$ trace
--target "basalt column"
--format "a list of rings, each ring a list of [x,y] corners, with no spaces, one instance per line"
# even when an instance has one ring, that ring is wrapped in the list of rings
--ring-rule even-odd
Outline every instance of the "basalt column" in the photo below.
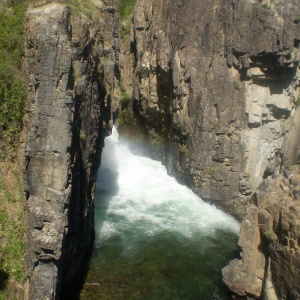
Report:
[[[27,262],[30,284],[29,299],[61,299],[61,294],[74,287],[80,276],[94,240],[94,191],[97,172],[100,162],[101,151],[105,134],[102,129],[103,119],[109,120],[110,113],[105,86],[105,58],[101,59],[104,47],[103,31],[100,27],[102,21],[98,19],[97,26],[82,14],[73,14],[69,7],[56,3],[37,8],[29,9],[27,19],[26,36],[23,67],[26,73],[28,82],[28,110],[24,176],[25,180],[28,250]],[[106,26],[114,19],[114,10],[109,10]],[[99,1],[99,7],[94,9],[101,11],[103,3]],[[109,48],[106,52],[107,58],[111,53]]]
[[[279,1],[229,1],[225,0],[199,1],[194,0],[182,1],[155,0],[149,1],[139,0],[135,8],[132,21],[131,50],[135,58],[132,86],[135,117],[144,127],[150,146],[161,150],[161,155],[170,174],[193,187],[194,191],[204,199],[214,201],[230,210],[240,217],[244,209],[241,204],[248,199],[266,176],[278,174],[282,161],[294,163],[300,136],[296,134],[298,126],[295,118],[299,96],[300,24],[297,19],[300,14],[299,2],[294,0],[286,1],[284,5]]]

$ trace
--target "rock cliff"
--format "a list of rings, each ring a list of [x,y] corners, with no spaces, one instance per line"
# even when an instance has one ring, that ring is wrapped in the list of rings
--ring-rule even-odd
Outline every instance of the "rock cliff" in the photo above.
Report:
[[[246,203],[252,199],[253,204],[247,207],[240,238],[242,258],[234,261],[224,271],[224,280],[233,292],[242,297],[272,299],[299,299],[299,254],[298,243],[299,207],[296,181],[285,183],[281,174],[284,169],[296,163],[299,159],[300,125],[299,121],[300,85],[300,6],[297,0],[280,1],[220,0],[204,1],[186,0],[139,0],[133,13],[131,35],[131,53],[123,67],[123,74],[127,79],[132,60],[134,62],[132,83],[128,88],[133,98],[131,118],[141,129],[132,128],[132,132],[139,132],[145,144],[153,150],[151,154],[163,160],[170,174],[192,187],[194,191],[204,199],[213,201],[235,214],[239,219],[243,218]]]
[[[281,1],[277,0],[205,0],[138,0],[133,14],[130,38],[130,53],[122,52],[122,73],[126,90],[132,94],[132,109],[125,102],[120,117],[127,122],[130,116],[134,122],[134,132],[139,134],[155,156],[163,160],[170,174],[192,187],[203,199],[215,201],[242,218],[245,203],[252,198],[252,204],[247,207],[240,238],[241,260],[235,260],[223,271],[224,279],[233,292],[242,297],[257,298],[263,296],[275,299],[299,299],[299,211],[297,183],[290,178],[286,181],[280,174],[283,168],[299,160],[299,114],[300,8],[298,0]],[[56,3],[30,8],[28,12],[23,66],[28,80],[28,108],[24,176],[25,180],[28,246],[28,265],[30,284],[29,299],[57,299],[68,294],[83,272],[84,264],[93,243],[94,189],[105,134],[116,115],[121,86],[118,67],[119,31],[116,4],[113,0],[90,0],[93,9],[87,13]],[[271,191],[280,191],[270,198]]]
[[[299,284],[300,280],[300,250],[299,246],[300,238],[300,208],[299,204],[300,170],[299,164],[291,168],[282,175],[280,175],[276,178],[269,178],[265,180],[254,195],[251,204],[247,206],[245,216],[242,224],[239,245],[241,248],[241,259],[232,260],[228,266],[223,269],[223,275],[225,283],[229,286],[231,290],[240,296],[247,296],[250,298],[259,298],[272,300],[281,299],[300,299],[300,288]]]
[[[135,67],[133,71],[133,109],[136,121],[146,129],[146,140],[165,162],[169,172],[192,187],[203,199],[214,200],[236,212],[242,199],[248,199],[266,176],[273,174],[278,174],[283,161],[295,162],[297,158],[299,137],[296,133],[299,125],[294,119],[299,93],[299,61],[300,25],[296,20],[300,13],[299,1],[248,1],[195,1],[139,0],[134,11],[131,38],[131,48],[135,58]]]
[[[114,65],[117,60],[115,53],[118,33],[116,9],[113,1],[93,1],[93,10],[88,18],[81,11],[73,13],[69,7],[55,2],[41,7],[29,8],[27,16],[23,65],[28,83],[28,97],[27,136],[25,144],[25,166],[24,170],[26,202],[28,248],[27,262],[30,285],[29,299],[70,299],[69,293],[74,291],[84,272],[84,267],[94,241],[94,190],[105,133],[103,123],[109,121],[112,111],[109,87],[113,90],[114,82]],[[97,19],[93,16],[96,11]]]

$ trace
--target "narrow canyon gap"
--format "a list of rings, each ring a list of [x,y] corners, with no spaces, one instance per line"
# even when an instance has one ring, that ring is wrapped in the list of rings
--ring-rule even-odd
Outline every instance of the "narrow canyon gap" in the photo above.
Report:
[[[263,290],[270,290],[269,299],[300,299],[300,173],[299,166],[300,140],[300,11],[299,0],[231,0],[138,0],[128,23],[119,22],[118,0],[84,0],[79,6],[44,2],[28,7],[22,65],[27,84],[27,113],[21,146],[20,166],[23,171],[27,244],[27,274],[30,300],[61,299],[77,282],[94,241],[94,191],[104,137],[116,120],[123,125],[123,132],[142,134],[143,146],[163,161],[169,174],[190,186],[200,198],[219,204],[243,220],[239,243],[241,255],[222,270],[224,280],[236,297],[263,298]],[[109,145],[112,136],[106,143],[111,160],[104,154],[96,191],[96,248],[82,297],[96,297],[99,290],[110,292],[116,298],[121,292],[129,298],[158,292],[152,297],[187,297],[198,294],[201,289],[211,297],[228,297],[222,287],[221,269],[235,253],[237,227],[224,214],[205,204],[187,189],[168,177],[164,168],[157,162],[133,155],[121,145]],[[195,269],[195,281],[188,279],[187,265]],[[177,289],[179,277],[185,278],[190,283]],[[208,267],[204,263],[210,264],[212,277],[202,273]],[[82,10],[87,3],[92,5],[93,19],[90,11]],[[124,32],[128,34],[123,41],[128,47],[123,46],[119,38]],[[114,267],[121,271],[121,277],[114,274]],[[191,261],[186,261],[187,253],[192,253]],[[133,125],[135,131],[124,127]]]
[[[115,127],[111,136],[106,138],[102,156],[102,164],[98,173],[95,201],[95,221],[96,241],[88,275],[80,299],[217,299],[229,299],[226,286],[222,283],[221,268],[225,266],[229,259],[236,255],[236,243],[240,225],[233,218],[212,206],[204,202],[190,190],[168,175],[164,166],[159,162],[146,157],[136,156],[131,153],[127,146],[119,143]]]

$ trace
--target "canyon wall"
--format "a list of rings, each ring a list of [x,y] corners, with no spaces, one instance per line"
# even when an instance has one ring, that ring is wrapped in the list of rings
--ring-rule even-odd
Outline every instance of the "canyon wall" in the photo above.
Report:
[[[300,6],[297,0],[280,1],[220,0],[204,1],[186,0],[139,0],[133,12],[129,60],[123,63],[123,74],[127,79],[133,61],[134,66],[131,70],[133,79],[127,91],[132,91],[132,109],[129,116],[140,129],[135,125],[131,132],[138,133],[139,139],[153,151],[149,154],[163,160],[169,173],[192,188],[202,198],[221,205],[240,219],[244,217],[245,207],[248,203],[240,237],[241,259],[233,261],[223,272],[225,282],[235,294],[243,299],[299,299],[299,219],[298,186],[296,182],[285,182],[281,172],[299,161],[300,125],[299,121],[300,85]],[[263,200],[267,194],[271,194],[267,200]]]
[[[136,121],[146,128],[146,140],[164,161],[169,172],[192,187],[194,191],[204,199],[213,200],[235,212],[242,200],[249,198],[265,177],[272,174],[278,174],[283,161],[293,163],[297,160],[299,136],[292,137],[291,131],[297,131],[294,119],[299,93],[299,61],[300,25],[296,20],[300,13],[298,2],[294,1],[243,1],[144,1],[140,0],[137,4],[134,12],[131,36],[131,51],[135,58],[132,86],[133,92],[133,109]]]
[[[240,243],[242,254],[241,260],[235,260],[223,271],[224,279],[233,292],[242,297],[258,298],[265,294],[265,288],[269,287],[268,298],[273,299],[272,293],[280,299],[300,299],[296,282],[299,274],[299,224],[297,183],[281,175],[281,171],[299,160],[299,113],[300,9],[298,0],[279,1],[223,0],[198,1],[194,0],[138,0],[133,15],[128,51],[121,52],[123,85],[132,96],[132,109],[125,102],[120,116],[126,124],[131,117],[134,125],[132,132],[137,132],[155,157],[162,159],[169,173],[188,185],[204,199],[214,201],[223,206],[241,219],[247,202],[252,199],[243,222]],[[27,261],[30,284],[29,299],[51,299],[68,298],[75,282],[79,281],[94,240],[94,190],[104,138],[116,117],[122,89],[118,67],[119,57],[119,26],[115,0],[91,0],[92,9],[88,11],[55,3],[29,8],[27,17],[23,65],[28,83],[24,175],[25,181],[28,247]],[[264,200],[264,191],[279,191],[272,200]],[[286,272],[289,276],[279,274],[278,266]]]
[[[114,86],[114,66],[118,59],[116,55],[118,31],[118,18],[114,1],[93,1],[93,10],[89,13],[72,11],[70,7],[56,3],[51,3],[41,7],[32,7],[28,9],[26,27],[23,66],[28,83],[28,97],[26,122],[25,161],[24,172],[26,200],[25,204],[27,224],[27,260],[29,283],[29,299],[71,299],[70,292],[76,292],[94,241],[94,190],[106,129],[112,113],[112,101],[111,96]]]
[[[282,175],[275,176],[276,178],[268,177],[253,196],[252,203],[247,206],[245,215],[242,225],[239,241],[239,245],[241,249],[241,258],[232,260],[228,266],[223,269],[223,277],[225,282],[233,292],[240,296],[257,299],[257,298],[269,300],[284,299],[289,299],[293,300],[300,299],[300,288],[299,284],[300,280],[300,207],[299,202],[300,196],[300,169],[298,165],[292,167]]]

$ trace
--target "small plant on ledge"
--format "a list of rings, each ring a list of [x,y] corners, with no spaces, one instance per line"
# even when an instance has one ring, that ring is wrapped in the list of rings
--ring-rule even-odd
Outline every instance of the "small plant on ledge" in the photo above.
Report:
[[[234,89],[239,90],[241,89],[241,86],[239,81],[235,80],[233,84],[234,85]]]
[[[294,20],[295,25],[296,24],[299,24],[300,22],[300,15],[298,16],[296,16]]]
[[[270,243],[275,241],[277,238],[277,237],[273,231],[267,230],[269,231],[263,231],[263,234]]]
[[[152,145],[156,147],[161,147],[163,145],[164,141],[162,137],[158,135],[156,136],[151,138],[150,142],[151,144]]]
[[[263,3],[262,8],[266,10],[271,10],[271,7],[266,4],[264,4]]]
[[[188,148],[187,149],[187,145],[183,144],[181,144],[180,146],[179,144],[179,149],[180,153],[184,154],[186,159],[189,159],[190,157],[190,152]]]
[[[300,96],[296,99],[295,104],[295,106],[297,109],[300,105]]]

